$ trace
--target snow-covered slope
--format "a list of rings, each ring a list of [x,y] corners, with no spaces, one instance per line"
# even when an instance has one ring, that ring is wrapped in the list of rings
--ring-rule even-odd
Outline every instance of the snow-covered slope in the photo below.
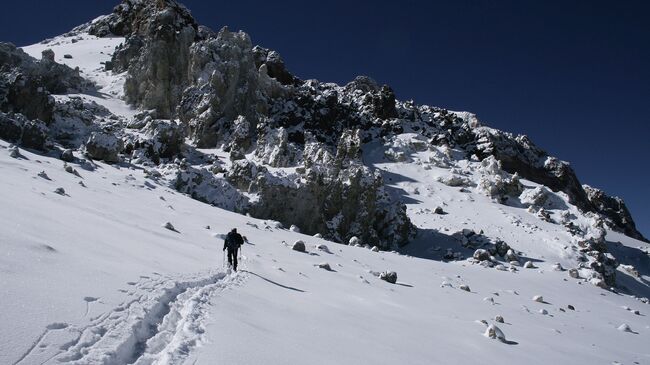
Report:
[[[172,138],[166,132],[181,129],[173,120],[155,120],[123,101],[127,73],[106,72],[104,66],[125,38],[91,36],[82,29],[23,49],[37,59],[46,48],[54,51],[56,62],[75,68],[97,87],[55,97],[58,109],[70,103],[82,107],[69,115],[56,108],[49,128],[86,142],[90,133],[100,141],[128,141],[132,150],[112,164],[90,160],[87,144],[62,161],[58,143],[49,153],[26,150],[0,141],[0,364],[292,364],[467,364],[548,364],[649,363],[650,319],[650,245],[609,229],[601,215],[575,207],[571,194],[507,173],[494,157],[467,157],[464,149],[431,142],[406,122],[388,134],[364,140],[349,132],[340,136],[333,155],[327,145],[306,141],[302,158],[315,170],[356,163],[368,185],[353,185],[354,176],[342,174],[334,188],[366,188],[381,197],[363,202],[390,201],[393,208],[404,202],[406,214],[418,232],[399,252],[378,251],[379,240],[352,240],[356,245],[344,245],[282,228],[281,224],[231,212],[262,198],[264,187],[250,188],[268,178],[275,182],[269,194],[279,205],[301,196],[299,190],[280,189],[306,183],[305,165],[288,163],[294,156],[286,137],[304,127],[278,128],[277,139],[264,135],[266,145],[232,158],[237,144],[221,144],[211,149],[197,149],[187,139],[181,153],[160,153]],[[222,236],[234,226],[247,237],[239,273],[223,267]],[[346,89],[335,85],[304,82],[303,89],[327,98]],[[467,120],[467,126],[492,134],[472,114],[448,112],[443,118]],[[218,36],[239,47],[247,36],[225,32]],[[232,136],[247,134],[245,118],[237,118]],[[379,278],[385,270],[398,273],[394,285]],[[137,147],[141,137],[155,139],[141,155]],[[297,239],[306,243],[306,253],[291,249]],[[289,103],[276,116],[296,112],[296,105]],[[266,55],[268,64],[278,66],[278,56]],[[369,96],[356,89],[349,92],[365,101]],[[360,78],[353,87],[374,87]],[[261,80],[277,87],[263,70]],[[194,186],[178,186],[185,176]],[[323,132],[323,141],[333,136]]]
[[[61,36],[36,44],[22,48],[26,53],[35,58],[40,60],[43,50],[50,49],[54,52],[56,62],[66,65],[74,69],[79,68],[81,76],[97,85],[97,90],[82,94],[68,94],[64,96],[56,96],[60,99],[66,99],[72,97],[79,97],[94,102],[107,108],[116,115],[124,117],[133,117],[136,111],[122,100],[124,93],[124,84],[125,74],[115,74],[105,70],[105,63],[110,61],[116,46],[124,42],[124,37],[110,37],[100,38],[86,34],[75,34],[73,35]]]
[[[75,166],[80,178],[64,170],[62,161],[21,150],[22,158],[9,158],[6,143],[0,143],[2,211],[0,236],[3,297],[0,334],[2,363],[38,364],[63,362],[124,364],[141,363],[251,364],[318,363],[510,363],[645,363],[649,356],[644,346],[650,338],[649,306],[631,297],[591,286],[551,267],[558,257],[549,249],[545,260],[536,262],[537,269],[521,269],[515,272],[495,270],[461,261],[447,262],[341,245],[277,228],[274,222],[260,221],[212,207],[170,190],[138,169],[98,164],[93,172]],[[221,240],[214,236],[225,232],[237,226],[250,241],[243,248],[243,269],[237,274],[222,270]],[[504,342],[483,337],[486,327],[480,320],[497,325],[506,335]],[[397,285],[379,280],[373,273],[391,269],[398,273]],[[641,243],[617,235],[628,253]],[[299,238],[307,243],[307,253],[293,251],[290,246]],[[485,225],[486,221],[472,212],[458,219]],[[509,233],[520,236],[519,227],[507,223],[500,227],[513,227]],[[329,263],[331,271],[318,268],[319,263]],[[628,323],[633,333],[617,330]],[[170,221],[178,232],[162,227]],[[62,186],[65,196],[53,192]],[[436,241],[414,243],[435,246]],[[543,303],[531,299],[542,294]],[[493,321],[500,314],[505,323]],[[315,248],[323,243],[329,250]],[[470,291],[459,289],[465,283]]]

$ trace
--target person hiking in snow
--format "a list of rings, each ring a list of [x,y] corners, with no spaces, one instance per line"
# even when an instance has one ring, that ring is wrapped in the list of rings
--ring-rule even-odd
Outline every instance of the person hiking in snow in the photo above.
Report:
[[[228,262],[229,264],[236,272],[238,263],[237,260],[237,253],[240,247],[243,245],[244,241],[243,237],[237,232],[236,228],[233,228],[227,235],[224,241],[224,246],[223,248],[224,252],[227,248]]]

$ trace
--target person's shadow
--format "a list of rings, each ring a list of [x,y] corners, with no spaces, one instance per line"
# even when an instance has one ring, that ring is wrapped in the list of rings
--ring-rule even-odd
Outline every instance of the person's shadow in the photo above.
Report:
[[[306,291],[300,289],[284,285],[271,280],[251,271],[245,270],[241,270],[239,271],[244,272],[250,274],[259,278],[265,281],[280,287],[286,289],[303,293]]]

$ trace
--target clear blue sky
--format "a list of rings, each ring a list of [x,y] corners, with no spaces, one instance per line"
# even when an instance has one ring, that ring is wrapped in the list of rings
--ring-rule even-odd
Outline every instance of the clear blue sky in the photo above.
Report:
[[[187,4],[199,22],[217,30],[223,25],[247,31],[255,43],[279,51],[291,71],[299,77],[345,83],[361,73],[393,86],[399,98],[448,108],[475,112],[484,123],[503,130],[529,135],[538,145],[560,158],[571,162],[581,181],[625,199],[641,232],[650,237],[650,163],[650,1],[469,1],[465,0],[384,2],[378,1],[222,1],[186,0]],[[4,2],[0,16],[0,40],[26,45],[61,33],[98,15],[108,13],[117,2],[104,0],[22,0]]]

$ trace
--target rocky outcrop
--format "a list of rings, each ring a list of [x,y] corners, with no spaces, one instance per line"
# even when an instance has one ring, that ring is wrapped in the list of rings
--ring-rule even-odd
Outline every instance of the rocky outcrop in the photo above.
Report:
[[[188,124],[190,137],[201,147],[212,147],[227,139],[236,120],[243,118],[249,123],[249,130],[253,131],[261,114],[265,114],[267,108],[265,87],[260,78],[260,73],[256,67],[250,37],[244,32],[231,32],[226,27],[218,33],[217,37],[197,42],[190,48],[189,71],[191,86],[185,90],[179,108],[179,116],[182,121]]]
[[[88,85],[79,75],[78,71],[73,70],[66,66],[57,63],[46,54],[41,61],[32,58],[20,49],[9,43],[0,43],[0,111],[16,113],[20,113],[31,119],[38,119],[48,123],[52,120],[54,101],[49,93],[64,93],[69,90],[78,90]]]
[[[102,160],[108,163],[114,163],[119,162],[119,155],[122,151],[123,145],[121,140],[111,133],[101,132],[92,132],[84,147],[84,151],[87,156],[93,159]]]
[[[486,162],[486,174],[478,186],[482,192],[500,202],[519,197],[523,190],[519,178],[531,180],[568,195],[572,203],[582,210],[609,215],[612,224],[627,232],[636,233],[631,217],[613,203],[600,204],[589,198],[569,164],[550,156],[527,138],[482,127],[474,115],[397,100],[391,88],[362,75],[344,86],[312,80],[303,81],[291,74],[277,52],[261,47],[254,47],[245,32],[231,32],[225,27],[217,33],[196,23],[187,9],[171,0],[144,1],[124,0],[112,14],[87,25],[87,30],[98,36],[113,34],[126,37],[125,43],[116,50],[110,65],[115,72],[128,71],[125,94],[128,101],[144,109],[151,109],[152,120],[178,119],[196,147],[221,147],[230,154],[232,169],[223,177],[208,176],[206,172],[185,170],[181,175],[179,188],[202,200],[216,204],[203,190],[212,187],[216,189],[235,188],[258,196],[250,205],[237,203],[237,208],[262,218],[272,218],[287,224],[297,224],[308,233],[328,232],[330,238],[344,241],[353,235],[386,248],[405,243],[414,232],[402,205],[387,194],[381,177],[363,164],[360,158],[360,144],[381,139],[385,142],[405,132],[418,135],[415,151],[436,147],[466,151],[467,156]],[[180,153],[180,127],[167,136],[152,130],[137,149],[145,148],[153,163]],[[448,182],[453,185],[467,185],[462,175],[451,171]],[[408,152],[386,155],[400,161],[409,160]],[[295,168],[293,173],[268,172],[276,168]],[[437,165],[450,167],[442,155]],[[145,126],[134,120],[134,129]],[[492,174],[490,166],[496,166],[499,170]]]
[[[304,158],[304,173],[279,178],[268,174],[258,177],[257,190],[260,200],[253,204],[250,211],[253,216],[277,220],[287,225],[292,224],[298,225],[305,234],[323,233],[328,238],[343,242],[354,236],[365,242],[387,249],[406,244],[414,234],[415,230],[407,216],[405,206],[391,197],[386,190],[380,173],[372,171],[361,163],[361,144],[359,132],[347,131],[342,135],[334,157],[327,149],[326,145],[310,146]]]
[[[29,120],[21,114],[4,113],[0,111],[0,138],[7,141],[18,144],[25,148],[29,148],[39,150],[45,150],[48,138],[48,128],[44,123],[38,120]]]
[[[188,80],[189,56],[190,46],[197,40],[198,26],[186,8],[171,0],[144,1],[126,0],[115,8],[113,13],[100,19],[89,25],[89,33],[99,36],[106,36],[112,34],[126,37],[126,42],[115,50],[111,63],[112,69],[117,72],[128,71],[128,76],[125,85],[125,95],[128,102],[146,109],[155,109],[158,118],[169,118],[174,114]]]
[[[611,197],[601,190],[586,185],[582,185],[590,201],[598,211],[600,213],[609,221],[611,226],[619,230],[626,235],[649,243],[650,241],[646,238],[637,230],[633,219],[623,200],[618,197]]]
[[[264,48],[256,45],[252,50],[255,62],[256,70],[265,65],[268,76],[276,80],[284,85],[297,85],[302,81],[290,73],[286,68],[283,60],[278,52]]]

